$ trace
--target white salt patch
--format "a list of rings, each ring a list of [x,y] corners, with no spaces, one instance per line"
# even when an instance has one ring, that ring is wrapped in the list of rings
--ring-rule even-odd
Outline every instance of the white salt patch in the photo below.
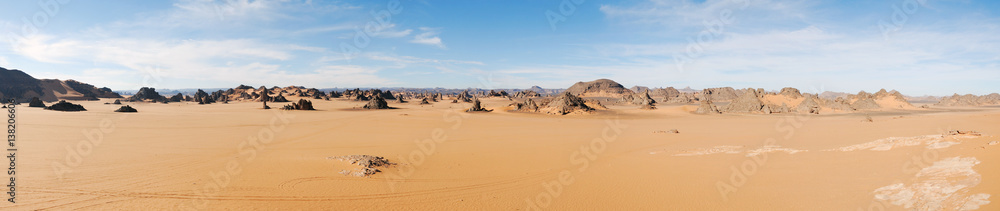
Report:
[[[1000,144],[1000,141],[992,141],[988,144],[991,145],[995,145]]]
[[[874,191],[876,199],[888,201],[895,205],[902,206],[907,209],[924,210],[975,210],[981,206],[989,203],[988,199],[991,195],[982,193],[974,194],[968,192],[981,182],[981,176],[971,168],[980,163],[975,157],[953,157],[936,162],[931,166],[922,169],[916,176],[915,182],[909,185],[898,183],[879,188]]]
[[[870,142],[832,149],[824,150],[825,151],[840,151],[842,152],[864,150],[879,151],[887,151],[895,148],[911,146],[926,145],[926,149],[937,149],[946,148],[961,143],[957,141],[961,138],[974,138],[979,136],[963,135],[952,135],[948,136],[956,141],[945,141],[946,136],[938,135],[922,135],[924,136],[902,137],[892,137],[880,139]]]
[[[725,145],[723,146],[718,146],[711,148],[706,149],[686,150],[685,153],[676,154],[673,156],[688,156],[705,155],[721,153],[732,154],[741,153],[743,146],[729,146]]]
[[[854,145],[839,148],[825,151],[840,151],[844,152],[861,150],[886,151],[898,147],[922,145],[925,142],[937,142],[941,140],[942,136],[938,135],[924,135],[926,136],[904,137],[892,137],[880,139],[870,142]]]
[[[929,144],[927,147],[927,149],[940,149],[950,147],[950,146],[960,144],[957,142],[943,141],[945,142],[940,142]]]
[[[776,145],[769,145],[754,149],[750,150],[745,150],[744,146],[725,146],[718,146],[711,148],[704,149],[688,150],[682,151],[682,153],[676,154],[673,156],[687,156],[706,155],[723,153],[730,154],[736,154],[745,152],[747,157],[755,156],[763,153],[778,152],[783,152],[793,154],[800,152],[804,152],[808,150],[802,150],[786,148]]]
[[[808,151],[809,150],[802,150],[786,148],[783,148],[777,145],[768,145],[757,149],[751,150],[747,152],[746,156],[749,157],[755,156],[763,153],[778,152],[785,152],[789,154],[794,154],[796,153]]]

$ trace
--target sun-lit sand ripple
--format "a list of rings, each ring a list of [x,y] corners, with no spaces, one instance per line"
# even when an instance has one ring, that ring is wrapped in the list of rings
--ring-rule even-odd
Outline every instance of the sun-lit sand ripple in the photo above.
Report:
[[[886,200],[895,205],[902,206],[907,209],[924,210],[976,210],[981,206],[989,203],[990,194],[982,193],[970,194],[970,189],[978,185],[981,181],[981,176],[971,168],[981,162],[973,157],[953,157],[936,162],[931,166],[922,169],[916,176],[914,182],[910,184],[898,183],[879,188],[874,191],[876,200]]]

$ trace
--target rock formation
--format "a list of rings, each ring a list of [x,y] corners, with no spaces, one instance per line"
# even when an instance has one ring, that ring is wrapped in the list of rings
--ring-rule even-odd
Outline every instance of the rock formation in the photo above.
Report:
[[[538,112],[539,106],[533,100],[529,98],[525,102],[521,103],[515,103],[511,105],[513,110],[515,111],[532,112]]]
[[[127,101],[136,102],[150,101],[155,102],[159,102],[166,101],[166,98],[155,91],[155,88],[146,87],[142,87],[139,91],[130,97],[126,99]]]
[[[700,106],[698,108],[695,112],[697,114],[719,114],[721,113],[717,107],[712,103],[711,99],[705,99],[700,102]]]
[[[138,112],[137,110],[128,105],[125,105],[114,111],[115,112]]]
[[[996,93],[993,93],[988,95],[978,96],[970,94],[962,95],[955,94],[951,96],[942,98],[934,105],[941,106],[975,106],[996,105],[1000,104],[1000,94]]]
[[[285,98],[280,92],[278,95],[272,98],[271,97],[271,102],[291,102]]]
[[[701,96],[699,96],[699,100],[702,99],[710,99],[714,102],[728,102],[736,99],[741,96],[734,88],[730,87],[721,87],[719,88],[709,88],[705,89],[701,92]],[[747,91],[743,91],[743,95],[747,94]],[[751,91],[750,94],[757,92],[755,91]],[[746,90],[751,90],[750,88]]]
[[[807,114],[819,114],[821,109],[820,99],[814,95],[809,94],[796,108],[796,112]],[[782,95],[788,96],[784,91],[786,90],[782,89]],[[800,97],[802,95],[797,95]]]
[[[383,99],[381,95],[375,95],[367,104],[362,107],[365,109],[389,109],[392,108],[388,106],[386,101]]]
[[[617,98],[626,95],[634,94],[634,93],[617,82],[607,79],[600,79],[595,81],[585,82],[579,82],[573,85],[564,91],[564,93],[568,93],[572,95],[594,97],[612,97]]]
[[[792,99],[796,99],[802,97],[803,97],[799,90],[795,88],[789,87],[784,87],[779,93],[779,95],[782,95]]]
[[[481,103],[479,99],[477,98],[475,98],[472,103],[473,103],[472,107],[465,111],[468,112],[490,112],[493,110],[489,109],[486,109],[481,106]]]
[[[306,100],[304,99],[300,99],[297,103],[293,103],[289,105],[286,105],[281,109],[286,110],[315,110],[312,105],[311,101]]]
[[[769,109],[764,109],[765,107],[764,103],[759,98],[764,94],[753,89],[747,88],[744,93],[734,100],[720,111],[727,113],[770,113]],[[712,96],[711,100],[715,101],[716,97],[709,94],[709,96]],[[706,89],[705,93],[711,92]]]
[[[562,115],[574,113],[587,113],[593,111],[594,109],[586,105],[586,102],[581,98],[574,95],[570,94],[572,92],[564,92],[557,97],[553,99],[540,108],[539,107],[539,112],[556,115]]]
[[[525,98],[540,97],[542,96],[538,93],[534,91],[530,90],[524,90],[517,92],[512,96],[515,98]]]
[[[64,100],[45,108],[46,110],[65,111],[69,111],[73,112],[78,111],[86,111],[86,109],[82,106],[77,104],[73,104]]]
[[[44,108],[46,107],[44,103],[37,97],[32,97],[30,101],[28,107],[39,107]]]

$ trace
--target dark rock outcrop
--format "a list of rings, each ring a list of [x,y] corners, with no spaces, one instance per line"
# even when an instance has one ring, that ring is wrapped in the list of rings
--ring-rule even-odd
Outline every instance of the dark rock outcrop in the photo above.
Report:
[[[149,101],[158,102],[166,101],[166,98],[155,91],[155,88],[146,87],[142,87],[139,91],[130,97],[125,100],[135,102]]]
[[[297,103],[293,103],[289,105],[286,105],[281,109],[286,110],[315,110],[312,105],[311,101],[306,100],[304,99],[300,99]]]
[[[482,107],[481,108],[481,103],[479,99],[477,98],[473,100],[473,104],[472,107],[465,111],[468,112],[490,112],[493,110],[489,109],[486,109]]]
[[[132,107],[128,105],[125,105],[114,111],[115,112],[138,112],[137,110]]]
[[[86,109],[81,105],[77,104],[73,104],[63,100],[57,103],[45,108],[46,110],[65,111],[75,112],[76,111],[86,111]]]
[[[28,107],[39,107],[44,108],[46,107],[44,103],[37,97],[33,97],[30,101]]]

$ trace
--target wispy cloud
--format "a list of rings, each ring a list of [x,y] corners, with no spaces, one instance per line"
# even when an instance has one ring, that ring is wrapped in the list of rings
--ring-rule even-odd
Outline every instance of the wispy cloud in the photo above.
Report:
[[[430,45],[438,47],[442,49],[446,49],[446,46],[442,42],[441,38],[437,36],[440,32],[437,29],[425,27],[420,28],[421,33],[416,35],[410,42],[420,44]]]

